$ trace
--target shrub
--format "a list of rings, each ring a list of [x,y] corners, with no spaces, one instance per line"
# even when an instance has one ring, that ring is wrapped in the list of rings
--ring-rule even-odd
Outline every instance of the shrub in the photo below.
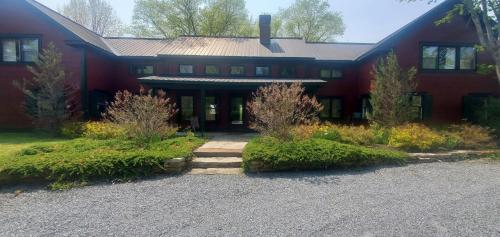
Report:
[[[64,181],[84,181],[102,178],[108,179],[127,178],[149,175],[162,170],[165,161],[177,157],[192,157],[192,151],[204,143],[203,139],[191,136],[187,136],[148,143],[139,143],[134,141],[113,139],[101,140],[82,138],[48,144],[37,145],[26,148],[13,156],[0,156],[0,177],[33,178],[45,179],[65,183]],[[56,184],[56,188],[61,188]]]
[[[476,111],[478,117],[479,117],[478,121],[481,126],[488,127],[494,130],[494,131],[496,135],[500,135],[500,99],[494,98],[490,98],[484,106],[481,111]]]
[[[452,126],[450,130],[447,134],[452,140],[456,140],[457,145],[456,147],[467,149],[471,149],[492,148],[496,147],[496,143],[495,138],[493,135],[493,131],[487,128],[475,125],[467,124],[460,125],[456,125]]]
[[[261,162],[275,170],[292,170],[297,169],[301,170],[322,169],[357,167],[388,164],[404,164],[407,158],[407,154],[400,152],[383,149],[369,148],[346,144],[328,140],[315,138],[289,141],[284,141],[270,137],[259,137],[250,141],[243,153],[244,169],[249,170],[254,161]]]
[[[418,113],[416,109],[411,103],[411,93],[416,91],[417,84],[415,76],[417,71],[414,67],[409,70],[403,70],[400,66],[397,58],[393,51],[391,53],[384,58],[379,60],[372,73],[375,78],[375,83],[374,88],[371,93],[370,103],[372,107],[372,112],[368,114],[368,118],[372,121],[387,127],[390,127],[409,122],[414,119]]]
[[[118,92],[115,96],[115,100],[108,107],[104,115],[107,121],[117,124],[121,127],[125,128],[129,137],[140,140],[148,141],[159,140],[170,137],[176,130],[170,121],[177,112],[176,106],[166,95],[164,91],[158,91],[158,96],[152,96],[152,91],[146,92],[142,87],[139,95],[134,95],[128,91]]]
[[[362,126],[351,126],[341,125],[339,126],[335,126],[334,129],[337,130],[340,135],[341,139],[342,142],[345,143],[359,145],[372,145],[376,143],[376,138],[374,133],[373,130],[368,127]]]
[[[124,127],[120,126],[120,125],[108,122],[87,122],[84,126],[84,136],[88,138],[97,139],[101,139],[126,138],[127,135]]]
[[[297,139],[305,139],[313,137],[315,135],[321,135],[318,133],[328,132],[326,131],[330,129],[331,125],[329,124],[312,123],[307,125],[304,124],[293,127],[292,132],[293,137]]]
[[[317,116],[322,107],[315,97],[311,98],[304,93],[304,89],[300,83],[294,83],[290,85],[283,83],[274,83],[264,87],[260,87],[253,95],[252,100],[248,103],[247,108],[250,115],[251,121],[250,127],[265,135],[273,136],[282,139],[290,139],[292,135],[291,131],[293,126],[303,124],[310,124],[318,120]]]
[[[62,62],[62,55],[57,49],[53,43],[50,43],[47,48],[43,49],[39,59],[36,61],[34,66],[28,66],[28,71],[34,75],[31,79],[20,81],[14,81],[14,86],[21,90],[25,96],[26,100],[24,103],[24,107],[28,116],[31,118],[36,128],[55,134],[61,131],[61,127],[64,121],[70,118],[75,111],[75,103],[74,96],[78,91],[66,81],[66,74]]]
[[[406,125],[399,126],[391,129],[391,133],[389,139],[389,146],[406,150],[417,151],[426,151],[437,150],[435,149],[446,147],[447,140],[445,136],[438,133],[423,125],[419,124],[408,124]]]
[[[61,128],[60,134],[65,137],[72,138],[76,138],[81,137],[84,135],[85,129],[85,123],[77,121],[70,121],[63,123],[63,124]]]

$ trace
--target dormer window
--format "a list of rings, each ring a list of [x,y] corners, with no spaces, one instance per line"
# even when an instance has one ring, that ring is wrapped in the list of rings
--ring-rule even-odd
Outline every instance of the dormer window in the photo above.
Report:
[[[269,66],[257,66],[255,69],[255,75],[258,76],[268,76],[270,75],[270,71],[271,71]]]
[[[214,65],[206,65],[205,68],[205,74],[208,75],[212,76],[219,75],[219,67],[218,67]]]
[[[325,68],[320,70],[320,78],[325,79],[341,79],[343,76],[342,70],[336,69]]]

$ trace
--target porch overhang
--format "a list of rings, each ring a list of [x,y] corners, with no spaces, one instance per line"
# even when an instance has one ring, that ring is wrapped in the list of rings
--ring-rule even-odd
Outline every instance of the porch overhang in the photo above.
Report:
[[[139,82],[142,84],[154,87],[166,87],[170,89],[255,89],[261,86],[274,83],[289,83],[300,82],[305,88],[319,87],[327,83],[327,81],[318,79],[296,78],[238,78],[194,77],[159,76],[149,76],[145,77],[139,78]]]

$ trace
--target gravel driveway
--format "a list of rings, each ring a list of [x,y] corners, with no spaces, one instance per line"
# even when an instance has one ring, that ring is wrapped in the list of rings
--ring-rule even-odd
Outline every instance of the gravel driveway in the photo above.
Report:
[[[333,172],[279,173],[248,177],[238,176],[192,176],[166,177],[134,183],[95,186],[63,192],[49,192],[42,190],[27,192],[15,198],[12,190],[0,190],[0,236],[101,236],[105,235],[122,236],[318,236],[326,235],[333,236],[500,236],[500,163],[489,164],[485,161],[424,164],[397,168],[385,168],[367,171]]]

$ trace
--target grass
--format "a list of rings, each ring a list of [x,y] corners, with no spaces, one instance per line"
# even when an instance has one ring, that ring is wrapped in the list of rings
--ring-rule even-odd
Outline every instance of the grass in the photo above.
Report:
[[[306,170],[359,167],[382,165],[398,165],[406,163],[408,156],[406,153],[392,150],[376,148],[370,148],[357,145],[344,144],[334,141],[318,138],[312,138],[282,142],[275,138],[267,137],[257,137],[249,142],[244,151],[243,156],[244,168],[247,170],[251,169],[253,161],[261,162],[273,170]]]
[[[146,144],[127,140],[118,140],[114,139],[100,140],[84,138],[72,139],[59,139],[33,133],[0,133],[0,180],[8,178],[15,180],[24,179],[43,179],[53,181],[77,182],[102,178],[107,179],[126,178],[149,175],[161,170],[163,164],[166,160],[179,157],[190,157],[195,149],[204,143],[203,139],[191,136],[187,137],[179,137]]]

